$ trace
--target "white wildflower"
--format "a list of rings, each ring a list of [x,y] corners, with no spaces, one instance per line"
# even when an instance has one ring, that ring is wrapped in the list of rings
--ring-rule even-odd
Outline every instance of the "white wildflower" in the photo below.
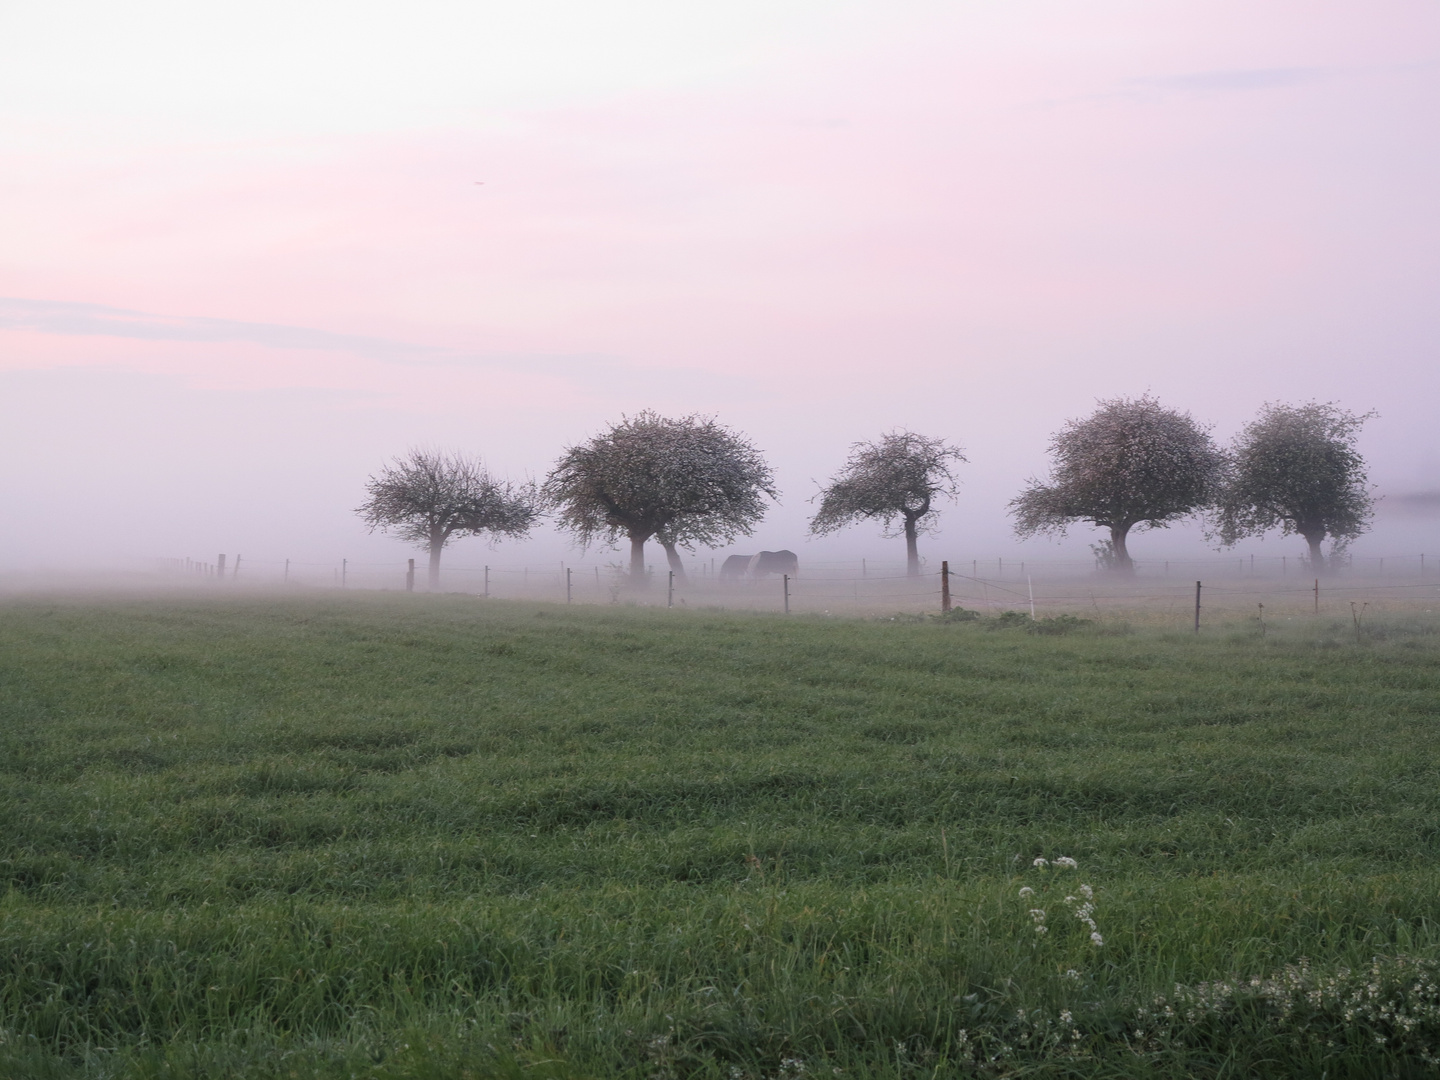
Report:
[[[1087,884],[1081,884],[1079,887],[1079,892],[1088,900],[1093,900],[1093,889]]]
[[[1029,896],[1033,896],[1034,892],[1033,888],[1026,886],[1019,889],[1019,896],[1023,898]]]
[[[1095,947],[1103,947],[1104,943],[1102,935],[1097,931],[1091,931],[1090,938]]]
[[[1078,867],[1078,863],[1072,858],[1065,856],[1061,856],[1054,859],[1054,865],[1057,867],[1074,869]]]
[[[1043,857],[1036,857],[1032,864],[1034,867],[1043,869],[1045,867],[1049,865],[1049,861]]]

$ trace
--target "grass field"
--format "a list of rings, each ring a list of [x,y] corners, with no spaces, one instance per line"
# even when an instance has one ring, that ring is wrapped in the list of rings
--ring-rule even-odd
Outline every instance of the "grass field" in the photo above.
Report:
[[[857,620],[492,602],[459,597],[332,596],[8,601],[0,611],[0,873],[0,1075],[155,1077],[922,1077],[962,1075],[1379,1077],[1430,1074],[1440,1034],[1440,621],[1310,620],[1208,627],[1201,636],[1026,620]]]

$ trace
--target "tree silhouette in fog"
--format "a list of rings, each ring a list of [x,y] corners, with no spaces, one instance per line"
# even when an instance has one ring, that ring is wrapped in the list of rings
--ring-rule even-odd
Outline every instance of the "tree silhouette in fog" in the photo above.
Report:
[[[1214,445],[1208,433],[1186,413],[1166,408],[1148,394],[1136,399],[1118,398],[1100,401],[1095,412],[1087,418],[1069,421],[1051,440],[1049,451],[1054,463],[1048,483],[1032,478],[1027,489],[1009,504],[1019,537],[1041,534],[1064,535],[1069,525],[1082,520],[1110,531],[1108,554],[1112,568],[1128,574],[1134,570],[1127,542],[1131,529],[1165,527],[1206,507],[1215,499],[1224,473],[1225,457]]]
[[[951,465],[967,461],[960,448],[948,445],[944,439],[929,437],[903,429],[883,435],[878,441],[856,443],[843,469],[819,492],[820,506],[809,527],[812,535],[824,535],[861,520],[879,520],[887,537],[905,536],[907,553],[907,572],[911,577],[919,575],[918,534],[929,530],[937,498],[954,496],[958,487]]]
[[[367,482],[368,500],[356,511],[371,529],[391,533],[429,552],[429,588],[438,589],[441,550],[455,537],[487,534],[493,537],[525,537],[539,516],[539,499],[533,484],[514,485],[493,478],[480,461],[454,453],[411,448],[404,457],[397,457]]]
[[[653,538],[662,544],[670,566],[683,581],[685,574],[678,547],[721,546],[750,533],[764,515],[767,500],[776,498],[772,469],[751,442],[712,419],[694,415],[675,419],[648,410],[622,420],[585,443],[567,449],[546,478],[543,490],[548,501],[558,509],[558,522],[586,546],[597,541],[614,544],[623,538],[629,541],[631,582],[638,586],[645,582],[644,544]]]
[[[1216,507],[1213,535],[1225,546],[1279,527],[1283,535],[1300,535],[1306,540],[1313,568],[1322,573],[1327,565],[1321,546],[1327,536],[1332,539],[1332,557],[1369,528],[1374,501],[1367,483],[1366,464],[1354,445],[1359,429],[1374,413],[1357,415],[1332,404],[1312,402],[1300,405],[1266,403],[1257,418],[1241,431],[1230,447],[1231,473]]]

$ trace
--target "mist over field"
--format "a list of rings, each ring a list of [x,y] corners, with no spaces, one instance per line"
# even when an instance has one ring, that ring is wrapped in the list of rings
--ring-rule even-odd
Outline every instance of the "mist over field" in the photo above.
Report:
[[[1437,329],[1437,13],[1430,5],[1176,4],[832,5],[796,1],[681,15],[659,4],[624,4],[605,20],[579,5],[382,8],[249,6],[203,14],[175,5],[9,4],[0,16],[0,500],[0,572],[107,570],[164,558],[400,562],[416,553],[356,519],[366,478],[411,445],[479,453],[499,475],[541,478],[563,449],[640,410],[711,415],[752,439],[773,464],[782,499],[739,550],[793,548],[804,564],[904,557],[866,525],[809,541],[810,500],[856,442],[902,425],[964,446],[961,493],[921,548],[928,558],[1084,559],[1100,532],[1081,526],[1064,542],[1015,540],[1005,504],[1047,466],[1048,437],[1099,399],[1150,392],[1229,438],[1267,401],[1322,400],[1377,414],[1359,438],[1382,503],[1356,558],[1440,555]],[[526,542],[457,542],[446,557],[467,564],[612,560],[543,526]],[[1133,538],[1139,559],[1213,556],[1197,528],[1183,525]],[[1300,554],[1300,542],[1274,536],[1237,547],[1238,556]]]

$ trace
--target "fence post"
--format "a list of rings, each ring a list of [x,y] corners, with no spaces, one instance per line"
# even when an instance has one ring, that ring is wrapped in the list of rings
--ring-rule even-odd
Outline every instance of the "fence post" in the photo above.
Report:
[[[862,578],[868,577],[868,572],[867,559],[862,558]]]
[[[572,568],[566,566],[566,601],[567,605],[572,604]]]
[[[1028,574],[1026,578],[1029,595],[1030,614],[1033,622],[1036,618],[1035,603],[1033,592],[1033,582]]]
[[[667,596],[667,608],[673,607],[674,581],[675,574],[673,570],[668,571]]]
[[[284,573],[283,578],[283,582],[288,584],[288,577],[290,565],[290,560],[288,557],[285,561]]]
[[[412,558],[408,560],[408,567],[406,577],[406,588],[407,592],[414,592],[415,570],[415,560]]]
[[[941,579],[941,596],[942,614],[948,614],[951,610],[951,599],[949,575],[948,560],[942,560]]]
[[[238,572],[240,568],[241,560],[241,555],[237,553],[235,561],[234,568],[232,572],[232,578],[238,578]]]
[[[1194,614],[1194,631],[1197,635],[1200,628],[1201,594],[1202,583],[1198,580],[1196,584]]]
[[[487,564],[484,568],[484,595],[487,599],[490,595],[489,584],[490,569]]]
[[[788,574],[784,574],[782,578],[784,601],[784,612],[786,615],[790,614],[790,601],[789,582],[790,578]]]
[[[226,555],[220,553],[217,557],[217,564],[218,570],[217,577],[223,580],[225,575]]]
[[[1314,581],[1314,614],[1318,616],[1319,592],[1319,581],[1317,577]]]
[[[341,582],[341,588],[348,588],[348,558],[342,559]]]

